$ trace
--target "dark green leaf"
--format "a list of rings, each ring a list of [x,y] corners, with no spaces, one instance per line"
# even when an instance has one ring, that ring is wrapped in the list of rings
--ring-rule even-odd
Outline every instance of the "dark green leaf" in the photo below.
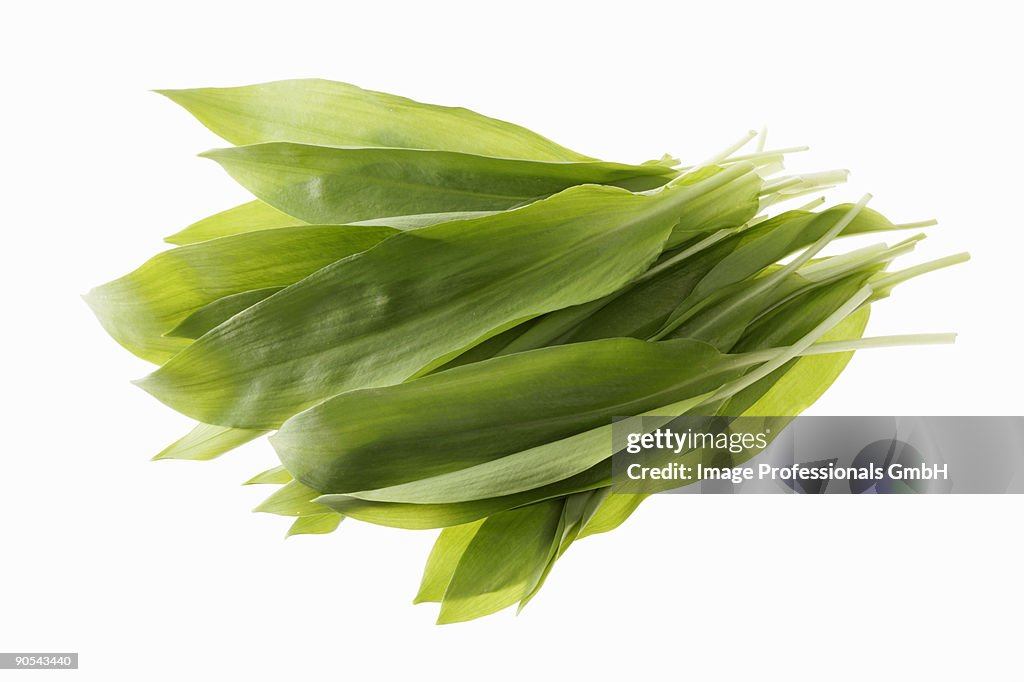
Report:
[[[591,183],[622,186],[635,191],[656,188],[677,174],[672,169],[650,165],[633,166],[593,161],[571,163],[510,159],[437,150],[358,147],[328,147],[277,142],[214,150],[202,155],[219,162],[239,183],[269,205],[312,224],[349,224],[355,221],[455,211],[502,211],[548,196],[572,186]]]
[[[669,187],[649,197],[607,187],[581,186],[518,210],[399,233],[369,251],[331,265],[237,315],[199,339],[139,384],[165,403],[204,422],[247,428],[275,428],[293,414],[349,389],[395,384],[444,363],[447,359],[527,318],[605,295],[637,276],[655,259],[674,224],[679,209],[697,190],[693,187]]]

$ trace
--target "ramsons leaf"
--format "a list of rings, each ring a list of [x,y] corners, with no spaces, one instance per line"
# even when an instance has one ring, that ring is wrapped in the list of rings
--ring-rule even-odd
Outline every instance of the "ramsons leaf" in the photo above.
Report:
[[[327,513],[300,516],[294,520],[287,533],[286,537],[305,534],[327,534],[332,532],[337,529],[344,517],[340,514],[333,512],[325,512]]]
[[[413,603],[432,602],[440,602],[465,551],[483,523],[483,520],[444,528],[439,535],[428,558],[419,590]]]
[[[266,431],[238,429],[205,424],[199,424],[186,435],[169,446],[152,458],[156,460],[167,459],[188,460],[210,460],[266,434]]]
[[[679,209],[698,189],[693,186],[673,186],[648,196],[605,187],[580,186],[522,209],[400,233],[368,251],[325,268],[235,316],[196,341],[139,384],[171,407],[204,422],[244,428],[275,428],[292,415],[345,390],[398,383],[525,319],[607,294],[641,273],[657,256],[675,224]]]
[[[444,594],[438,623],[451,623],[469,620],[497,611],[526,598],[541,577],[548,558],[553,537],[558,529],[563,505],[561,499],[537,504],[491,516],[481,525],[462,554]]]
[[[325,145],[438,149],[504,157],[556,161],[583,161],[592,159],[565,148],[523,127],[485,116],[460,107],[448,107],[421,103],[402,97],[360,88],[346,83],[319,79],[295,79],[238,87],[157,91],[183,107],[219,136],[236,145],[281,141]]]
[[[283,464],[298,480],[324,493],[340,493],[381,488],[430,478],[429,489],[440,496],[444,488],[435,476],[473,467],[610,423],[612,417],[637,413],[710,392],[748,369],[705,344],[684,339],[657,344],[622,338],[553,347],[486,360],[389,387],[350,391],[322,403],[288,420],[271,440]],[[569,462],[570,456],[540,456],[552,462]],[[535,473],[541,468],[524,463],[521,467]],[[453,482],[464,496],[472,492]]]
[[[248,290],[223,297],[211,302],[192,312],[173,329],[167,332],[165,336],[192,339],[196,339],[233,316],[281,290],[285,286],[279,286]]]
[[[170,244],[185,245],[221,237],[268,229],[299,226],[307,223],[281,212],[262,201],[254,200],[195,222],[177,233],[164,238]]]
[[[92,290],[84,297],[107,332],[124,347],[141,358],[161,364],[189,345],[191,340],[165,335],[196,310],[226,296],[261,288],[289,285],[327,265],[374,246],[397,231],[387,227],[307,226],[254,232],[171,249],[156,255],[132,273]]]
[[[501,211],[540,199],[576,185],[592,183],[620,186],[636,191],[659,187],[677,174],[672,169],[654,165],[626,165],[595,161],[557,162],[502,158],[438,150],[359,147],[329,147],[280,142],[271,143],[213,150],[202,155],[219,162],[232,177],[261,200],[279,210],[313,224],[346,224],[356,221],[401,216],[458,211]]]

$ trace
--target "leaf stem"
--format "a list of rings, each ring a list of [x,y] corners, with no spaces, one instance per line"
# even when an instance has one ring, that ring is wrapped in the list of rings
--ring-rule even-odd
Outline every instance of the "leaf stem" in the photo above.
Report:
[[[704,166],[713,165],[727,159],[733,154],[744,146],[757,136],[757,131],[750,130],[733,144],[725,149],[710,157],[701,163],[696,165],[695,168],[699,168]]]
[[[762,126],[760,131],[755,149],[755,152],[763,152],[766,145],[767,139],[767,126]]]
[[[803,357],[839,353],[843,353],[869,349],[932,345],[947,345],[955,343],[957,333],[931,333],[923,334],[889,335],[814,343],[799,354]],[[749,361],[752,366],[772,359],[778,353],[779,349],[774,348],[740,355],[744,361]]]
[[[966,251],[917,265],[895,272],[877,276],[872,282],[872,286],[876,289],[876,297],[886,297],[895,286],[918,276],[968,261],[971,257]]]
[[[894,224],[894,229],[915,229],[928,227],[937,225],[938,221],[934,219],[930,219],[928,220],[898,224]]]
[[[857,204],[852,207],[824,234],[789,263],[773,273],[753,283],[746,291],[727,306],[719,309],[705,321],[700,328],[704,329],[714,324],[731,310],[773,287],[799,268],[806,264],[829,243],[846,229],[872,198],[867,193]],[[697,312],[700,307],[695,307],[673,320],[668,320],[662,328],[648,340],[658,341],[677,328],[691,316],[691,311]]]
[[[765,377],[800,355],[825,334],[860,307],[872,294],[871,286],[863,286],[841,306],[798,341],[790,346],[777,350],[771,359],[741,378],[723,387],[712,396],[706,403],[713,403],[736,394]]]

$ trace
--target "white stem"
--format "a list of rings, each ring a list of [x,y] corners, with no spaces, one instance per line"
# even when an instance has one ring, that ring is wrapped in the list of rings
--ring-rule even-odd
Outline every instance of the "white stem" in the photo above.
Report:
[[[696,165],[695,168],[711,165],[721,162],[729,157],[748,143],[758,134],[755,130],[750,130],[732,145],[707,159],[701,163]]]
[[[759,280],[728,305],[717,309],[713,315],[699,327],[703,329],[714,324],[725,314],[773,287],[799,268],[803,267],[829,243],[845,230],[871,199],[871,194],[866,194],[857,204],[852,207],[837,221],[835,225],[788,264],[771,274]],[[650,339],[659,341],[685,321],[688,317],[681,317],[668,323]]]
[[[925,334],[890,335],[824,342],[816,342],[800,353],[800,357],[852,352],[861,350],[885,348],[931,345],[947,345],[955,343],[957,337],[957,333],[933,333]],[[740,356],[746,361],[755,364],[770,360],[777,355],[779,349],[770,349],[762,351],[756,351]]]
[[[798,211],[809,211],[820,206],[825,203],[826,199],[822,196],[815,199],[794,209]]]
[[[968,261],[971,257],[968,253],[962,252],[898,271],[879,276],[872,282],[872,286],[882,293],[900,283],[921,275]]]
[[[755,152],[762,152],[765,147],[767,139],[767,128],[765,125],[761,130],[755,150]]]
[[[873,294],[870,286],[865,286],[812,330],[794,344],[776,352],[773,358],[740,379],[725,386],[713,395],[707,402],[712,403],[732,396],[759,381],[792,360],[799,356],[820,338],[856,310]]]

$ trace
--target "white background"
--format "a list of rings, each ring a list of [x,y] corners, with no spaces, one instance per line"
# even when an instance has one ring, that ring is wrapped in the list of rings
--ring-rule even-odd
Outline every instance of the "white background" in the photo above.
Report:
[[[436,628],[434,607],[410,605],[433,535],[346,522],[335,535],[282,540],[287,520],[248,512],[267,491],[237,484],[275,462],[268,444],[255,444],[213,463],[148,462],[149,457],[186,430],[189,424],[128,383],[149,369],[106,337],[78,295],[133,268],[162,246],[161,237],[246,197],[216,166],[193,155],[220,142],[177,107],[148,89],[240,84],[319,75],[437,103],[462,105],[526,125],[576,150],[613,160],[638,161],[669,151],[691,160],[706,156],[752,127],[769,126],[772,145],[812,144],[797,168],[850,167],[852,178],[838,199],[874,192],[874,205],[898,221],[940,219],[915,260],[970,249],[973,262],[907,285],[876,309],[871,332],[960,331],[956,347],[863,352],[813,412],[820,414],[1021,414],[1021,184],[1020,19],[1013,3],[789,3],[353,3],[335,2],[22,3],[5,11],[0,49],[3,77],[2,390],[4,429],[0,470],[0,651],[80,651],[80,671],[7,674],[96,680],[345,679],[619,679],[654,675],[707,680],[763,676],[773,679],[1020,679],[1022,500],[1015,497],[660,498],[648,502],[619,531],[575,544],[523,616],[505,613],[468,624]]]

